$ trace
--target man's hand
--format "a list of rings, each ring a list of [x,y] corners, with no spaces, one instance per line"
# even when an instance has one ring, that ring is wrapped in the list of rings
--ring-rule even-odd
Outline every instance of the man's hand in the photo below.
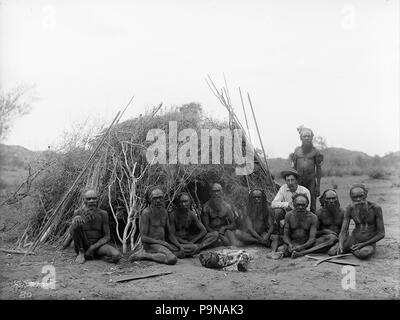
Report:
[[[72,220],[72,224],[74,227],[78,227],[83,225],[84,223],[84,219],[80,216],[79,215],[75,216]]]
[[[343,253],[343,244],[339,242],[336,254],[338,255]]]
[[[180,258],[184,258],[185,256],[184,248],[183,247],[179,247],[179,252],[178,250],[177,257]]]
[[[353,245],[352,245],[350,249],[352,250],[350,251],[354,251],[359,250],[365,246],[363,243],[358,243]]]
[[[219,230],[219,234],[223,235],[225,232],[225,227],[221,227]]]
[[[293,244],[289,244],[288,246],[288,250],[291,254],[292,251],[294,251],[295,247]]]
[[[94,253],[95,249],[94,250],[93,246],[90,246],[85,253],[85,257],[88,258],[93,258]]]

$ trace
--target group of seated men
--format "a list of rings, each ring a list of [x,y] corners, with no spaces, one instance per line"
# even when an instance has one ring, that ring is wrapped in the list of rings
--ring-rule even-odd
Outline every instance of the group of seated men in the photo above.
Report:
[[[211,197],[203,206],[200,218],[191,208],[191,196],[187,193],[182,193],[178,196],[176,209],[168,213],[164,205],[164,193],[160,187],[154,187],[148,193],[149,206],[140,213],[139,228],[143,248],[130,256],[129,261],[150,260],[167,264],[175,264],[178,258],[190,257],[207,248],[223,246],[237,246],[256,244],[269,248],[279,256],[296,258],[307,254],[327,252],[331,255],[351,252],[360,259],[368,259],[375,251],[377,242],[383,238],[385,233],[381,207],[367,200],[368,191],[364,185],[358,184],[351,187],[349,193],[351,203],[344,211],[340,205],[337,192],[333,189],[325,190],[320,198],[321,208],[314,213],[310,211],[310,193],[307,188],[298,185],[298,172],[291,168],[281,173],[286,182],[279,190],[271,204],[267,201],[265,193],[262,189],[254,189],[249,192],[247,212],[239,215],[232,205],[223,199],[223,191],[220,184],[214,183],[211,187]],[[87,259],[102,257],[111,262],[117,262],[121,257],[120,252],[108,243],[111,239],[107,212],[98,208],[98,198],[95,191],[91,190],[85,193],[84,208],[76,212],[72,221],[70,232],[77,255],[76,261],[82,263]],[[352,233],[348,236],[351,219],[355,225]]]

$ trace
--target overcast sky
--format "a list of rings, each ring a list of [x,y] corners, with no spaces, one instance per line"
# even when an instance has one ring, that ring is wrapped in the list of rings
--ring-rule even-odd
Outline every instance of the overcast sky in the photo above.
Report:
[[[32,112],[16,122],[5,143],[21,145],[33,150],[40,150],[57,144],[63,131],[67,130],[73,123],[89,117],[109,123],[134,93],[134,102],[123,119],[135,116],[162,101],[167,106],[195,101],[201,103],[207,113],[219,118],[227,117],[226,112],[209,90],[205,82],[205,76],[209,73],[217,84],[223,85],[222,72],[226,75],[234,106],[239,116],[243,118],[237,88],[250,92],[259,123],[264,144],[270,157],[286,157],[300,143],[296,128],[302,124],[312,128],[315,134],[325,137],[329,146],[340,147],[380,155],[399,149],[399,2],[394,0],[326,1],[272,1],[240,0],[165,1],[18,1],[0,0],[0,80],[3,88],[10,88],[20,83],[33,85],[40,100],[36,101]]]

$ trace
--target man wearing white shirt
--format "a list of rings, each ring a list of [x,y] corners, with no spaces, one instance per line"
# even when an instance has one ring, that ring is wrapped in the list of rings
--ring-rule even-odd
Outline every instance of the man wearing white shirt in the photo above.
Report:
[[[288,169],[281,172],[282,179],[285,179],[286,184],[282,185],[271,204],[272,209],[280,209],[279,211],[283,210],[286,212],[293,210],[293,206],[292,199],[293,195],[300,193],[302,193],[306,195],[309,201],[308,205],[307,210],[310,210],[311,197],[308,189],[303,186],[298,185],[298,174],[296,170],[292,169]]]

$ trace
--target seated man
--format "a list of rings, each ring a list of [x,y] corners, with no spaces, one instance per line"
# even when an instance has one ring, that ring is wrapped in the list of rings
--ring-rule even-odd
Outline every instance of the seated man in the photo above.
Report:
[[[244,218],[244,230],[235,230],[234,234],[242,243],[247,244],[260,244],[266,246],[269,244],[269,238],[272,232],[272,229],[268,230],[269,220],[269,208],[266,197],[265,193],[260,189],[253,189],[249,194],[249,198],[248,202],[247,213]]]
[[[313,247],[307,250],[305,250],[296,254],[298,256],[305,255],[311,253],[320,253],[328,251],[328,254],[332,256],[336,254],[338,246],[338,236],[342,225],[344,214],[344,210],[340,206],[337,193],[334,189],[326,189],[320,198],[321,207],[316,214],[318,218],[318,225],[317,238]]]
[[[343,224],[339,236],[338,254],[351,252],[357,257],[361,259],[366,259],[373,255],[376,249],[376,242],[384,238],[385,232],[382,210],[380,206],[374,203],[367,201],[368,190],[363,184],[355,184],[350,190],[350,196],[352,203],[346,209]],[[355,227],[350,236],[348,236],[348,230],[351,218],[355,222]]]
[[[283,256],[286,257],[290,255],[294,258],[298,256],[297,254],[309,248],[314,244],[316,235],[318,219],[316,215],[306,209],[309,205],[309,200],[307,196],[300,193],[293,196],[293,200],[294,209],[286,214],[285,218],[284,233],[283,240],[285,244],[279,247],[277,251],[283,252]]]
[[[84,263],[86,259],[92,259],[95,257],[102,257],[107,261],[116,263],[120,260],[121,256],[120,252],[115,248],[108,244],[110,240],[110,236],[109,221],[107,212],[98,208],[98,194],[93,190],[88,190],[84,195],[84,207],[75,211],[71,226],[69,230],[71,236],[74,242],[74,249],[77,254],[76,263]]]
[[[236,229],[236,225],[233,211],[232,206],[222,199],[222,188],[220,184],[214,183],[211,188],[211,199],[204,204],[201,218],[204,226],[208,232],[214,234],[218,234],[218,241],[214,242],[214,246],[222,245],[226,246],[235,245],[237,244],[237,240],[233,234],[232,230]]]
[[[190,208],[191,199],[187,193],[181,193],[178,199],[178,208],[170,213],[169,218],[170,220],[171,232],[184,249],[185,256],[191,256],[208,247],[218,240],[218,234],[215,230],[213,233],[208,233],[203,225],[196,215]]]
[[[160,187],[155,187],[149,191],[149,197],[150,205],[144,209],[139,218],[139,229],[143,245],[143,249],[131,255],[128,261],[149,260],[171,265],[177,263],[177,257],[182,258],[184,257],[184,249],[180,243],[176,239],[174,235],[171,231],[167,211],[164,207],[164,194]],[[167,237],[170,242],[165,241]]]
[[[305,194],[310,202],[311,200],[310,193],[308,189],[302,186],[298,185],[298,174],[296,170],[292,169],[288,169],[281,172],[282,179],[285,179],[286,184],[282,185],[272,202],[271,206],[274,211],[274,215],[275,217],[284,219],[287,212],[293,210],[293,206],[292,199],[293,195],[300,193]],[[310,210],[310,205],[308,205],[306,210]]]

